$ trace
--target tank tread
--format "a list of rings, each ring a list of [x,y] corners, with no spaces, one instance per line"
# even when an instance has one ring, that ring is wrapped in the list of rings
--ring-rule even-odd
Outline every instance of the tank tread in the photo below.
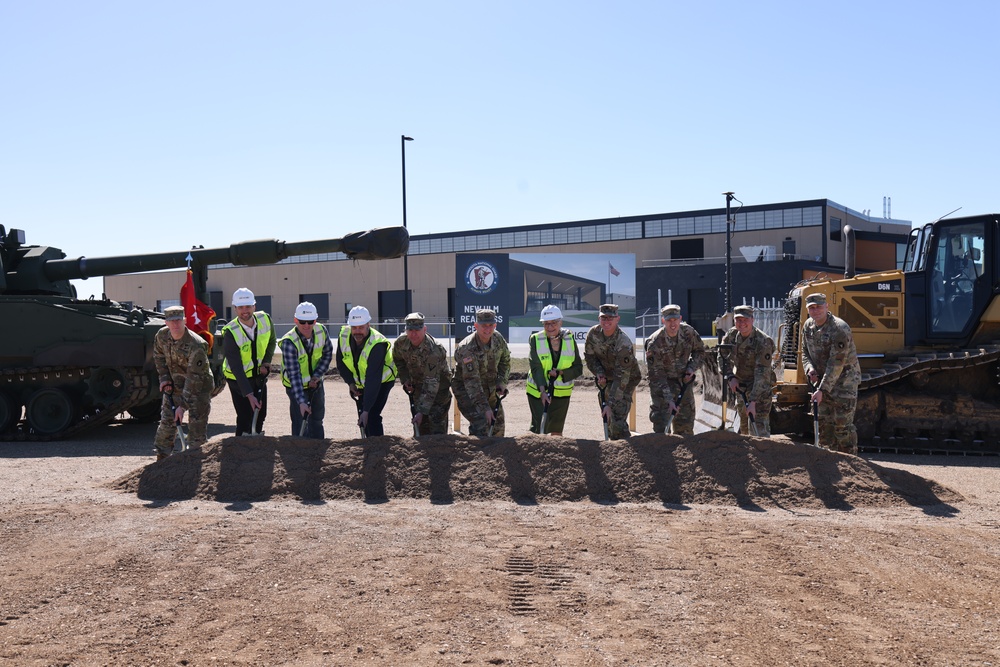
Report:
[[[0,434],[0,442],[23,441],[46,441],[61,440],[109,421],[143,399],[148,393],[148,377],[141,367],[121,367],[126,374],[125,381],[131,389],[122,393],[118,399],[100,408],[96,408],[78,415],[73,423],[63,430],[48,434],[38,434],[23,421],[12,429]],[[0,370],[0,388],[15,388],[29,384],[41,384],[57,387],[64,383],[63,378],[72,378],[76,381],[85,379],[89,376],[91,369],[87,367],[63,367],[17,368]]]

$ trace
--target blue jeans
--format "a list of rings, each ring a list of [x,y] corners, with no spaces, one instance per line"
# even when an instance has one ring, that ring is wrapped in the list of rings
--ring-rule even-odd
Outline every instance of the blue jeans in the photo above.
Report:
[[[325,439],[323,421],[325,414],[325,397],[324,384],[320,383],[312,392],[311,397],[308,388],[305,393],[313,411],[307,417],[307,423],[305,437],[319,439]],[[299,405],[294,398],[291,388],[286,388],[286,393],[289,398],[290,407],[289,412],[291,419],[291,435],[299,436],[303,420]]]

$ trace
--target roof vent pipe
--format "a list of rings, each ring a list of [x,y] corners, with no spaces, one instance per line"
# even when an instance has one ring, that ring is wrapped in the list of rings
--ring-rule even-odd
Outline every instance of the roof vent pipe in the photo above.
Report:
[[[843,229],[845,244],[845,278],[853,278],[856,274],[856,264],[855,257],[856,253],[855,246],[855,230],[849,225],[845,225]]]

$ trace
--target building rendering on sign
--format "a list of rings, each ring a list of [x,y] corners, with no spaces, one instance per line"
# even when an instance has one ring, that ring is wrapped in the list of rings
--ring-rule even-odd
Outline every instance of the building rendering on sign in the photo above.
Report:
[[[855,229],[858,272],[893,269],[901,263],[911,226],[911,222],[870,216],[825,199],[742,207],[732,212],[733,225],[727,225],[725,208],[411,236],[408,260],[408,283],[412,308],[425,314],[429,322],[455,321],[460,314],[455,312],[456,266],[460,254],[517,254],[520,262],[525,263],[523,255],[535,253],[567,253],[601,255],[625,254],[635,256],[635,313],[653,312],[666,296],[681,306],[686,319],[704,334],[711,333],[711,321],[723,311],[726,276],[726,236],[731,231],[732,302],[783,298],[793,284],[816,273],[842,274],[845,266],[845,225]],[[321,320],[342,324],[353,305],[365,305],[378,322],[406,316],[403,259],[374,262],[352,262],[339,253],[290,258],[276,265],[252,267],[212,266],[207,279],[210,303],[222,319],[232,318],[229,296],[239,287],[250,287],[257,296],[258,308],[271,313],[276,321],[290,324],[295,307],[302,300],[316,304]],[[103,290],[111,299],[158,310],[177,302],[185,271],[105,277]],[[544,295],[524,293],[524,280],[515,289],[524,303],[544,300]],[[490,275],[472,276],[486,288]],[[564,293],[553,298],[576,298]],[[591,305],[595,295],[583,300]]]

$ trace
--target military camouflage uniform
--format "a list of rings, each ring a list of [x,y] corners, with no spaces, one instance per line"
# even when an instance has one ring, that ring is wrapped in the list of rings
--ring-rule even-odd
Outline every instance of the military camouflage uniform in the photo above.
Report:
[[[444,347],[429,334],[425,334],[424,340],[418,347],[414,347],[405,334],[398,336],[392,347],[392,356],[396,366],[400,383],[404,385],[409,384],[413,386],[412,398],[418,412],[424,415],[419,431],[421,435],[434,434],[446,434],[448,430],[448,414],[451,403],[449,368],[447,353]]]
[[[641,379],[641,373],[635,355],[633,342],[619,327],[610,338],[604,335],[600,324],[592,326],[585,339],[584,354],[586,366],[595,376],[604,375],[607,381],[604,398],[611,407],[611,419],[608,425],[609,436],[612,440],[629,438],[631,434],[627,420],[631,406],[633,391]]]
[[[764,332],[755,327],[745,339],[735,327],[727,331],[721,343],[734,346],[727,360],[722,359],[722,373],[728,383],[730,379],[735,378],[741,391],[746,394],[746,402],[756,402],[755,423],[758,437],[770,437],[769,417],[772,404],[772,394],[775,378],[772,363],[775,351],[774,341]],[[742,395],[733,396],[741,422],[740,433],[750,434],[745,402]]]
[[[184,336],[179,340],[173,340],[169,328],[163,327],[155,334],[153,358],[160,382],[169,381],[173,384],[172,398],[175,406],[185,408],[189,419],[187,437],[189,446],[193,448],[201,447],[207,440],[207,426],[214,383],[207,355],[207,343],[191,330],[185,329]],[[164,392],[161,405],[161,418],[154,440],[154,445],[158,456],[167,455],[172,451],[176,433],[175,413],[170,404],[170,397]]]
[[[705,347],[700,335],[691,325],[681,322],[676,337],[670,337],[664,326],[654,332],[645,342],[646,360],[648,370],[651,402],[650,409],[650,419],[655,433],[664,433],[670,414],[669,403],[678,396],[683,387],[684,376],[688,373],[695,373],[705,360]],[[695,381],[694,378],[686,391],[671,422],[671,433],[681,435],[692,435],[694,431],[695,409],[694,389]]]
[[[854,421],[860,377],[860,367],[852,334],[848,323],[828,312],[827,320],[822,327],[816,325],[812,318],[807,318],[802,327],[802,348],[801,361],[806,374],[813,370],[821,377],[817,388],[823,392],[823,398],[818,407],[820,444],[832,450],[853,454],[857,453],[857,433]]]
[[[510,352],[506,341],[499,332],[494,331],[489,343],[484,347],[474,332],[461,341],[456,348],[454,355],[456,364],[452,384],[453,392],[460,410],[470,423],[470,435],[485,437],[490,432],[485,411],[497,405],[497,385],[507,386],[510,370]],[[493,429],[493,436],[504,436],[504,412],[501,404]]]

